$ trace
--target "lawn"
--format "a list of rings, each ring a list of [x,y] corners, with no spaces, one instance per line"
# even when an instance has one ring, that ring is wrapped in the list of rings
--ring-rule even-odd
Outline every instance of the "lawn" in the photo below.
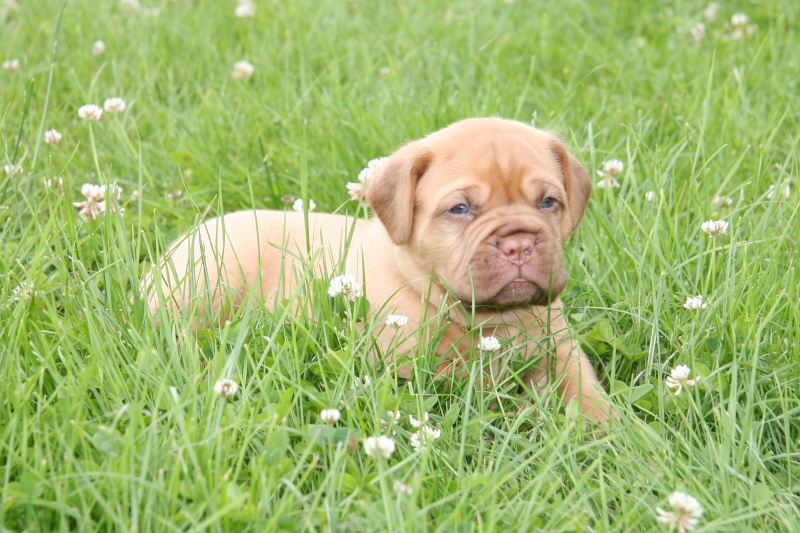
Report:
[[[656,509],[675,514],[675,491],[694,497],[703,510],[695,531],[797,531],[800,513],[800,219],[800,63],[800,5],[790,0],[720,2],[716,10],[704,2],[435,0],[382,1],[256,0],[254,16],[237,16],[237,0],[0,0],[0,136],[0,531],[668,531]],[[514,382],[484,390],[480,357],[469,368],[470,376],[436,381],[430,371],[430,347],[422,348],[413,378],[400,380],[390,367],[367,364],[371,335],[384,324],[351,320],[362,309],[327,295],[329,279],[306,276],[296,298],[309,313],[294,313],[291,300],[269,307],[250,300],[223,324],[192,328],[192,316],[150,316],[138,283],[170,241],[208,216],[245,208],[291,209],[296,198],[313,199],[317,212],[358,212],[345,187],[372,160],[454,121],[471,116],[503,116],[557,132],[596,179],[586,218],[565,247],[571,280],[563,297],[571,323],[621,417],[602,432],[551,393],[516,396]],[[397,450],[387,459],[366,455],[366,438],[380,435],[392,438]],[[412,420],[426,415],[438,438],[415,450]],[[92,189],[83,184],[106,185],[106,210],[78,212]],[[623,163],[616,188],[596,174],[612,159]],[[682,364],[696,380],[678,390],[668,378]],[[107,105],[98,122],[79,117],[79,107]],[[719,236],[708,235],[702,223],[721,220],[728,224]],[[223,378],[239,385],[231,396],[218,395]],[[320,415],[336,408],[342,417],[328,426]]]

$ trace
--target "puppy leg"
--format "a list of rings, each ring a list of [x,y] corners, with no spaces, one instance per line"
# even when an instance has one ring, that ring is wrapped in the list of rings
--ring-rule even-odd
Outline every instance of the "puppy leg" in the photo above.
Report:
[[[581,349],[576,341],[569,339],[559,344],[556,349],[556,377],[566,403],[577,397],[581,404],[581,409],[584,415],[602,423],[606,423],[609,417],[614,415],[594,371],[587,357]]]

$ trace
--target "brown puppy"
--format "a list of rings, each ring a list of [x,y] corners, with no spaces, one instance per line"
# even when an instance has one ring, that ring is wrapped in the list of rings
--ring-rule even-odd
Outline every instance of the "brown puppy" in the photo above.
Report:
[[[585,414],[604,422],[611,412],[591,365],[569,333],[558,296],[568,280],[562,261],[562,245],[580,222],[592,189],[587,172],[556,137],[522,123],[494,118],[463,120],[397,150],[367,183],[365,196],[379,220],[353,220],[340,215],[310,214],[307,234],[302,214],[267,211],[241,211],[208,222],[172,246],[155,290],[152,277],[144,281],[153,313],[164,302],[179,310],[195,299],[208,303],[217,311],[226,292],[239,298],[249,291],[266,300],[294,291],[297,271],[311,254],[324,254],[329,265],[344,253],[344,244],[352,233],[345,270],[363,280],[373,313],[407,315],[411,332],[443,308],[449,309],[444,336],[437,349],[440,374],[459,370],[475,347],[467,331],[479,331],[476,337],[493,335],[522,357],[542,357],[542,363],[525,377],[537,386],[556,376],[566,401],[577,397]],[[414,334],[397,343],[395,332],[386,327],[380,338],[387,364],[395,353],[415,350]],[[497,362],[492,364],[495,377],[504,371]],[[400,366],[397,373],[406,377],[411,369]],[[385,350],[394,341],[392,352]]]

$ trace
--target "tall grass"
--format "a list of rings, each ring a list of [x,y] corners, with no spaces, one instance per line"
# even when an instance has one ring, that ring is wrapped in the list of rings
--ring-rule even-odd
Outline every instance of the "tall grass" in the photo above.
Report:
[[[705,510],[698,531],[793,531],[797,528],[800,460],[800,277],[797,272],[798,206],[798,6],[789,1],[725,3],[714,23],[703,18],[704,3],[682,0],[667,4],[620,1],[609,5],[580,1],[259,2],[254,19],[235,18],[233,1],[143,0],[138,10],[117,2],[18,0],[18,10],[0,3],[0,56],[20,59],[18,71],[0,71],[2,165],[22,164],[24,172],[0,174],[0,527],[8,531],[99,530],[453,530],[642,531],[662,529],[655,512],[676,489],[696,497]],[[359,308],[327,297],[327,280],[306,273],[300,291],[272,308],[251,300],[224,323],[192,328],[192,317],[150,316],[138,292],[139,280],[172,239],[205,217],[242,208],[286,208],[285,195],[313,198],[319,211],[356,212],[343,187],[369,160],[460,118],[486,114],[522,120],[560,133],[592,174],[612,157],[625,162],[619,188],[596,188],[583,223],[567,246],[571,281],[564,296],[572,325],[610,392],[621,419],[599,437],[551,393],[518,399],[505,387],[484,391],[480,363],[469,366],[470,377],[434,381],[424,352],[412,380],[398,379],[391,368],[367,364],[371,334],[383,324],[352,325]],[[83,183],[120,184],[124,209],[87,221],[73,205]],[[77,107],[113,96],[125,97],[128,109],[89,126],[77,117]],[[442,436],[421,452],[411,449],[409,417],[427,413]],[[394,437],[398,449],[388,461],[365,456],[362,440],[377,433]],[[700,381],[676,396],[665,379],[678,364],[687,364]],[[729,20],[735,11],[748,14],[755,33],[735,41]],[[228,376],[241,386],[229,400],[213,394],[213,383]],[[710,218],[729,222],[728,234],[710,239],[699,227]],[[232,80],[232,64],[245,58],[256,67],[252,79]],[[333,427],[322,425],[318,413],[329,406],[341,409],[342,419]],[[701,294],[709,307],[689,312],[682,303]],[[706,38],[695,44],[689,28],[703,20]],[[62,143],[43,144],[45,129],[60,130]],[[108,46],[100,57],[90,50],[98,38]],[[729,208],[712,202],[718,195],[732,198]],[[412,494],[396,493],[395,482],[408,484]],[[293,301],[314,312],[295,314]]]

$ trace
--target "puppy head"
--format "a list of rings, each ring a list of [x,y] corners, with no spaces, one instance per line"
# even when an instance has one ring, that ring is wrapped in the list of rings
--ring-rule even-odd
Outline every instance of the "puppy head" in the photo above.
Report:
[[[591,191],[588,173],[556,137],[522,123],[494,118],[464,120],[403,147],[390,158],[367,185],[366,197],[406,263],[414,265],[416,272],[407,275],[424,275],[434,271],[440,280],[464,302],[505,307],[547,304],[564,289],[567,278],[562,259],[562,245],[581,220]]]

